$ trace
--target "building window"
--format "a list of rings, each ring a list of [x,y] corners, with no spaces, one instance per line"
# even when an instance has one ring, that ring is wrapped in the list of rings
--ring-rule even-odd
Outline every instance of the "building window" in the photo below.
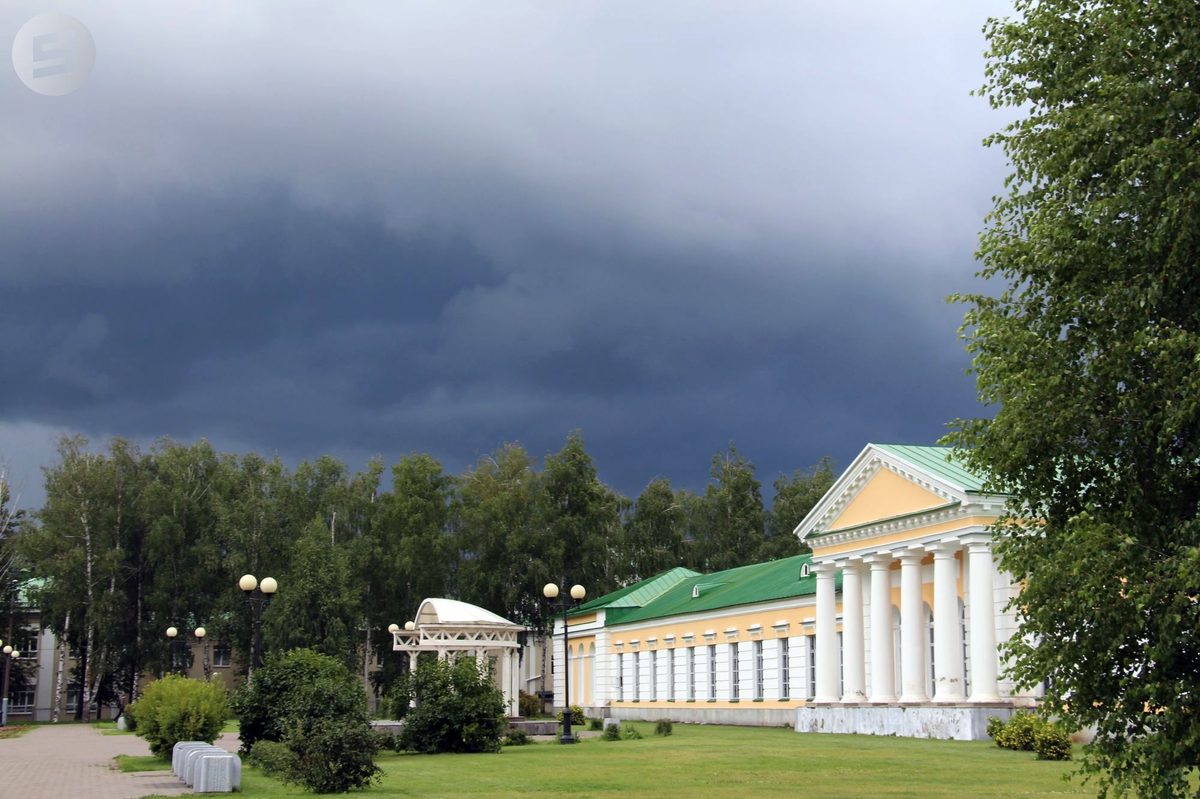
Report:
[[[695,662],[697,654],[697,650],[694,646],[687,650],[687,698],[690,702],[695,700]]]
[[[936,683],[936,675],[934,629],[934,621],[932,612],[928,605],[924,605],[923,609],[928,647],[928,665],[926,677],[926,695],[932,697],[934,694]]]
[[[14,713],[31,713],[33,708],[34,700],[34,690],[31,688],[25,688],[12,692],[11,699],[10,711]]]
[[[31,659],[36,658],[38,650],[39,632],[37,629],[23,628],[17,632],[13,648],[20,652],[20,659]]]
[[[790,639],[785,638],[779,640],[779,661],[780,699],[790,699]]]
[[[962,652],[964,681],[963,690],[965,695],[969,695],[970,685],[969,654],[969,641],[966,626],[966,614],[964,602],[960,599],[958,600],[959,620],[959,629],[962,640]]]
[[[816,635],[806,636],[808,653],[808,686],[807,697],[810,701],[815,698],[816,692]]]
[[[649,653],[650,655],[650,701],[656,701],[658,697],[657,689],[658,679],[658,652],[656,650]]]
[[[214,667],[229,667],[231,664],[231,648],[228,644],[222,643],[218,643],[213,651],[213,659],[212,663]]]
[[[80,693],[80,689],[77,687],[68,687],[66,695],[66,703],[65,708],[66,712],[71,713],[75,712],[79,705]]]
[[[640,667],[641,653],[633,653],[633,697],[635,701],[641,700],[640,683]]]
[[[753,642],[754,666],[754,699],[763,699],[764,672],[763,651],[763,643],[760,639]]]
[[[708,645],[708,652],[709,680],[709,690],[708,699],[716,699],[717,683],[717,675],[716,670],[717,660],[716,645]]]
[[[731,699],[736,700],[740,698],[739,644],[735,642],[729,645],[730,659],[730,679]]]
[[[839,660],[839,696],[845,695],[844,682],[844,662],[843,633],[838,631],[837,637]]]
[[[624,655],[620,653],[617,656],[616,692],[617,701],[624,701]]]
[[[667,657],[667,697],[668,701],[675,701],[675,659],[674,650],[668,650]]]

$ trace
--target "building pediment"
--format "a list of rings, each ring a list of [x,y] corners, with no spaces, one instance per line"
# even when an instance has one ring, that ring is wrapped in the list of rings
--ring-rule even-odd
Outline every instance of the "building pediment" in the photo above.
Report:
[[[953,459],[949,448],[868,444],[851,465],[797,527],[795,533],[802,540],[887,524],[903,519],[911,522],[927,515],[932,520],[955,508],[964,510],[981,504],[998,512],[1004,500],[983,493],[981,480]]]

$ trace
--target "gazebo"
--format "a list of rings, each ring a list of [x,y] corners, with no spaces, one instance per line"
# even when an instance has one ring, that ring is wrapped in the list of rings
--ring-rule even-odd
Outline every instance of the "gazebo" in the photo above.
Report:
[[[518,716],[520,643],[517,636],[526,628],[485,609],[461,601],[443,598],[427,598],[420,605],[415,620],[394,631],[393,651],[407,652],[411,656],[425,652],[435,652],[440,660],[464,654],[492,664],[497,685],[502,692],[508,716]]]

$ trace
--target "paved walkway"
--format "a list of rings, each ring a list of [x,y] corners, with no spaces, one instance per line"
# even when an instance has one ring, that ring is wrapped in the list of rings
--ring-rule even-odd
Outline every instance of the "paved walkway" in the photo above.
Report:
[[[149,755],[150,751],[144,739],[131,735],[103,735],[91,725],[80,724],[41,725],[17,738],[0,740],[0,796],[24,799],[72,799],[77,796],[92,799],[138,799],[152,794],[174,796],[191,792],[171,771],[123,773],[114,768],[113,759],[118,754]],[[216,743],[231,751],[237,750],[237,735],[226,734]]]

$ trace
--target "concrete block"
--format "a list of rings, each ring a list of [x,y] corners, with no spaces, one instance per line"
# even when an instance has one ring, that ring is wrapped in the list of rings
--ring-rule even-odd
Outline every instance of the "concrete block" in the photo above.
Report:
[[[194,791],[198,793],[230,792],[240,788],[241,765],[240,760],[236,755],[222,752],[218,754],[209,752],[200,756],[195,766]]]
[[[176,776],[182,779],[184,762],[187,753],[197,748],[209,747],[209,743],[196,741],[182,741],[175,744],[172,750],[172,769]]]
[[[218,747],[206,744],[201,748],[195,748],[188,751],[184,760],[184,764],[183,773],[181,777],[187,786],[192,787],[195,781],[200,759],[206,755],[215,754],[227,754]]]

